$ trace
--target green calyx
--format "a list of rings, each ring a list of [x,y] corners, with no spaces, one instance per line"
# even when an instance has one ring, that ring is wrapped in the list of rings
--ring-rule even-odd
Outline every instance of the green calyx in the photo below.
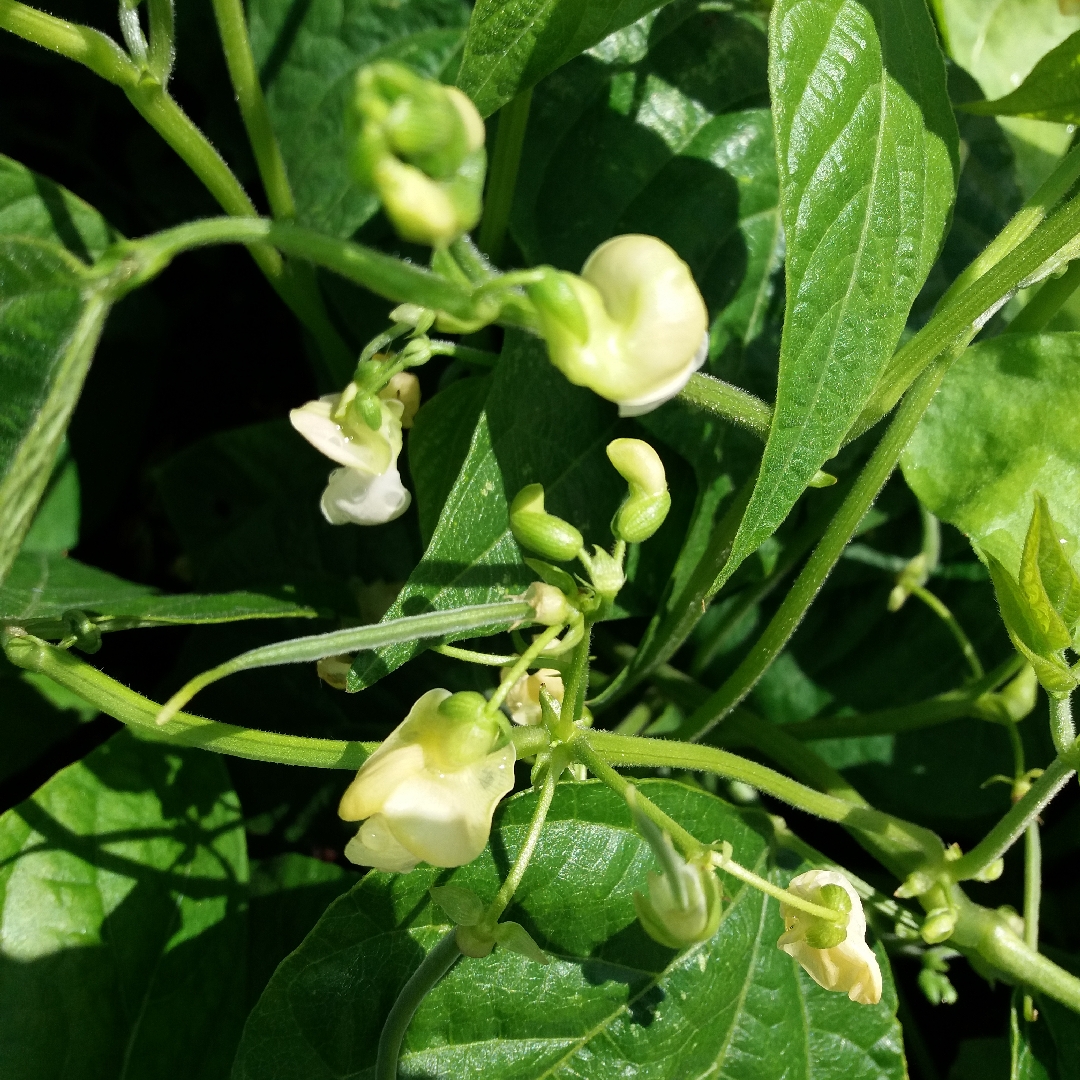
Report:
[[[803,916],[806,923],[805,941],[814,949],[826,949],[835,947],[844,942],[847,936],[847,918],[840,922],[832,922],[810,916]],[[827,884],[820,887],[815,902],[822,906],[841,913],[846,916],[851,913],[851,900],[845,889],[836,884]]]

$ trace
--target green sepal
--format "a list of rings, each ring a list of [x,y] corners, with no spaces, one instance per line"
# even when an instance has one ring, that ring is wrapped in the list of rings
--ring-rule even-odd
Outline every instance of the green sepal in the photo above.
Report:
[[[528,932],[519,923],[508,921],[499,924],[495,930],[495,940],[501,947],[542,965],[550,964],[550,959],[540,948]]]
[[[428,891],[432,900],[456,926],[476,926],[484,915],[485,905],[472,890],[459,886],[448,885],[433,887]]]
[[[578,593],[578,586],[572,575],[558,567],[544,561],[526,556],[523,561],[528,566],[536,572],[544,583],[551,585],[561,590],[568,598],[573,599]]]
[[[577,296],[569,283],[570,275],[543,266],[544,275],[540,281],[527,286],[526,291],[533,304],[545,314],[563,326],[583,346],[589,339],[589,326],[586,314]]]

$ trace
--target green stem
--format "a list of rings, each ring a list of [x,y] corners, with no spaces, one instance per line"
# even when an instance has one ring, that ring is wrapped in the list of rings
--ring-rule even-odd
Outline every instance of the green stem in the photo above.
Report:
[[[578,735],[600,759],[611,765],[670,768],[709,772],[733,780],[738,780],[813,815],[842,824],[867,835],[890,859],[889,866],[901,877],[928,860],[939,861],[943,849],[940,840],[928,830],[868,807],[854,805],[846,800],[818,792],[767,767],[713,747],[667,740],[627,736],[599,730],[591,730]]]
[[[195,747],[252,760],[319,768],[356,770],[377,747],[378,743],[362,743],[284,735],[220,723],[183,713],[174,716],[166,734],[155,722],[161,706],[114,680],[72,654],[31,636],[8,631],[0,636],[8,660],[18,668],[46,675],[107,714],[138,731],[142,737],[169,744]]]
[[[532,95],[531,87],[515,97],[500,109],[485,201],[485,207],[478,240],[480,249],[495,263],[501,262],[528,121]]]
[[[443,637],[514,622],[534,615],[532,607],[523,601],[508,601],[401,618],[382,623],[287,640],[250,650],[191,679],[167,701],[158,715],[157,724],[163,725],[201,689],[229,675],[261,667],[308,662],[357,651],[374,649],[397,643]]]
[[[450,930],[423,959],[401,991],[385,1021],[379,1040],[374,1080],[397,1080],[399,1058],[404,1035],[417,1009],[424,998],[450,969],[461,955],[457,942],[455,930]]]
[[[479,665],[503,667],[516,662],[519,658],[518,654],[500,655],[473,651],[450,645],[436,645],[431,651],[458,660]]]
[[[295,217],[296,209],[283,158],[272,125],[251,49],[242,0],[213,0],[214,11],[229,73],[243,121],[251,144],[273,217],[288,219]]]
[[[1003,856],[1068,781],[1076,769],[1077,748],[1073,747],[1071,755],[1059,755],[1043,773],[977,845],[958,860],[947,864],[950,877],[957,882],[974,878],[987,867]]]
[[[805,900],[790,893],[755,874],[719,851],[711,850],[647,798],[643,793],[612,768],[593,748],[586,737],[579,735],[571,744],[575,757],[600,780],[625,798],[633,787],[634,806],[645,817],[671,836],[687,858],[694,858],[709,850],[712,863],[732,876],[771,896],[808,913],[830,921],[837,921],[843,917],[840,913]]]
[[[1038,949],[1039,931],[1039,920],[1041,900],[1041,882],[1042,864],[1040,835],[1038,822],[1032,821],[1025,831],[1024,884],[1023,914],[1024,918],[1024,943],[1033,950]]]
[[[767,438],[771,427],[773,412],[772,407],[749,392],[711,376],[695,373],[679,395],[681,399],[707,410],[738,426],[743,427],[763,439]]]
[[[495,897],[487,909],[480,925],[492,931],[518,889],[538,843],[553,797],[561,766],[552,761],[544,780],[526,839],[513,865]]]
[[[488,715],[495,715],[511,689],[543,651],[559,634],[565,628],[564,624],[556,624],[545,629],[514,662],[506,676],[501,679],[499,686],[487,703],[485,711]]]
[[[1074,197],[1044,221],[1024,240],[971,285],[942,305],[930,321],[891,358],[873,396],[849,434],[849,440],[869,429],[891,410],[914,380],[948,349],[970,340],[982,325],[982,320],[1080,232],[1080,195]]]
[[[970,640],[947,606],[935,595],[924,587],[916,585],[910,585],[908,590],[933,611],[945,624],[956,641],[975,679],[982,679],[985,674],[983,666]]]
[[[1052,173],[1039,187],[1005,227],[955,280],[939,302],[939,309],[961,293],[998,263],[1044,221],[1048,213],[1068,192],[1080,175],[1080,149],[1073,149],[1059,162]]]
[[[1050,693],[1049,697],[1050,703],[1050,728],[1053,741],[1058,754],[1065,754],[1077,738],[1071,708],[1071,694]]]
[[[951,353],[927,370],[907,395],[891,424],[765,631],[736,670],[710,698],[687,719],[676,734],[680,738],[699,738],[732,710],[749,692],[786,644],[893,469],[901,453],[939,386],[952,357]]]
[[[148,17],[150,34],[148,57],[148,65],[151,72],[163,87],[167,86],[175,58],[174,31],[174,10],[172,0],[147,0]]]
[[[584,621],[584,630],[582,639],[572,652],[569,674],[565,681],[563,702],[561,707],[559,728],[562,738],[568,738],[575,724],[580,720],[583,713],[588,686],[589,670],[589,655],[592,637],[592,620],[586,617]]]
[[[959,899],[959,916],[952,940],[958,947],[975,951],[1012,981],[1046,994],[1080,1014],[1080,980],[1031,948],[1013,932],[1000,914],[973,904],[961,895]]]
[[[1045,282],[1006,328],[1005,333],[1034,333],[1043,330],[1080,285],[1080,261],[1073,261],[1062,276],[1052,278]]]

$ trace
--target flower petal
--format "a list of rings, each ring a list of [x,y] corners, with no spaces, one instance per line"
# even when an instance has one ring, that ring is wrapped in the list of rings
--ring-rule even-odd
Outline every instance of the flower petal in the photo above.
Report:
[[[407,873],[417,865],[419,860],[398,842],[389,828],[384,815],[377,814],[365,821],[356,835],[348,843],[345,850],[346,857],[355,864],[369,866],[385,871]]]
[[[411,503],[411,493],[403,487],[397,468],[392,466],[379,476],[354,468],[340,468],[331,473],[320,503],[323,515],[330,524],[337,525],[352,523],[363,525],[375,525],[391,521],[402,515]]]

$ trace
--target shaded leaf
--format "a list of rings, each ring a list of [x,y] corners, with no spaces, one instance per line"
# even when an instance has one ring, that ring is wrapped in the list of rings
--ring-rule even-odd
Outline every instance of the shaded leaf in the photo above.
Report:
[[[350,179],[344,115],[352,95],[356,69],[377,59],[398,59],[429,77],[453,77],[452,64],[461,47],[470,10],[464,0],[404,0],[392,3],[368,0],[256,0],[248,6],[252,48],[297,205],[297,221],[340,237],[349,237],[378,210],[378,199]]]
[[[882,1004],[868,1008],[821,989],[774,944],[783,930],[776,902],[725,877],[725,913],[718,933],[702,945],[678,954],[651,941],[637,923],[631,894],[643,888],[654,857],[635,830],[625,801],[604,787],[592,783],[559,785],[541,838],[509,912],[551,957],[543,967],[498,947],[484,960],[462,960],[423,1002],[406,1033],[402,1075],[465,1078],[613,1077],[637,1074],[674,1080],[707,1074],[768,1078],[789,1075],[875,1080],[905,1076],[895,999],[884,953],[878,949],[886,986]],[[491,847],[477,861],[450,874],[425,868],[401,877],[374,873],[332,907],[300,949],[281,966],[249,1020],[236,1063],[236,1080],[318,1080],[362,1074],[374,1065],[378,1032],[397,993],[422,956],[449,929],[445,917],[425,896],[431,883],[448,880],[491,898],[527,833],[536,795],[528,793],[510,800],[500,811]],[[641,789],[698,836],[731,841],[737,859],[779,884],[808,866],[775,835],[765,814],[736,810],[709,795],[669,781],[644,781]]]
[[[253,593],[239,592],[211,595],[162,595],[156,589],[126,581],[106,572],[60,555],[41,553],[23,553],[17,558],[7,579],[0,589],[0,619],[14,623],[24,623],[30,620],[56,618],[72,608],[94,614],[139,621],[142,625],[174,625],[227,622],[246,619],[311,617],[314,611],[287,601]]]
[[[457,84],[471,97],[484,117],[489,115],[516,95],[532,87],[545,76],[605,38],[663,4],[667,0],[478,0],[470,23]]]
[[[0,817],[0,902],[3,930],[0,960],[0,1073],[21,1078],[122,1076],[208,1080],[226,1077],[244,1012],[244,931],[240,914],[247,876],[247,859],[239,809],[220,758],[213,755],[146,744],[123,732],[84,760],[58,773],[29,800]]]
[[[542,342],[522,332],[507,332],[505,346],[463,464],[445,503],[427,550],[384,619],[495,601],[524,589],[537,575],[527,567],[509,528],[508,503],[526,483],[544,484],[547,510],[579,528],[589,543],[612,544],[609,521],[624,494],[626,486],[607,460],[605,446],[619,431],[614,406],[586,390],[573,386],[551,366]],[[349,691],[361,690],[427,648],[423,642],[411,642],[357,654],[349,678]]]
[[[833,455],[869,397],[898,340],[912,304],[938,254],[953,199],[958,168],[957,134],[946,92],[944,69],[933,26],[922,1],[783,0],[774,7],[770,33],[770,72],[787,251],[787,297],[776,404],[758,482],[737,537],[723,579],[781,523],[818,468]]]

